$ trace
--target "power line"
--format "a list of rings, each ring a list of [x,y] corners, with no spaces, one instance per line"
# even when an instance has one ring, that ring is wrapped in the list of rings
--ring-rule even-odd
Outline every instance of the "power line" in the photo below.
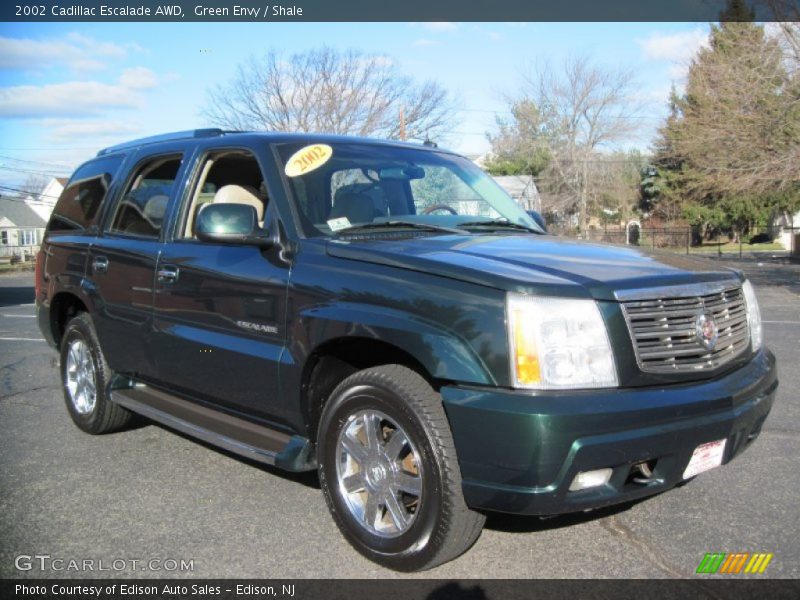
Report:
[[[8,147],[0,146],[0,150],[7,151],[35,151],[58,150],[91,150],[96,152],[99,148],[98,146],[74,147],[58,146],[54,145],[52,146],[34,147],[30,146],[26,147],[21,146],[17,147]]]
[[[8,171],[30,174],[50,176],[55,178],[56,177],[64,175],[68,173],[66,169],[63,171],[58,172],[52,171],[43,171],[17,168],[0,165],[0,169]]]
[[[58,200],[58,196],[47,195],[15,187],[0,185],[0,190],[6,191],[10,191],[29,195],[34,197],[32,199],[4,197],[4,199],[11,200],[17,200],[25,202],[37,202],[49,205],[54,205],[55,202],[52,203],[35,199],[38,198],[51,198],[54,200]]]
[[[21,159],[9,156],[0,155],[0,159],[10,160],[16,162],[35,165],[44,165],[50,167],[56,167],[60,169],[71,169],[71,166],[51,162],[30,160]]]

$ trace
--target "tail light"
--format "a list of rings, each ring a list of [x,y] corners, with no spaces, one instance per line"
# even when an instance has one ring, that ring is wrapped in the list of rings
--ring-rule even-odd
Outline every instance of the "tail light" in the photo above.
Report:
[[[45,254],[44,250],[40,250],[37,255],[36,259],[35,270],[35,299],[38,303],[39,300],[43,282],[43,266]]]

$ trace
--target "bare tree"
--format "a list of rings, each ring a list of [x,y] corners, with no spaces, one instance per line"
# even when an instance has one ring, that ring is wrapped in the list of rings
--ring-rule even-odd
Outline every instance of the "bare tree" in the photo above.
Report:
[[[218,86],[210,92],[203,114],[211,122],[222,127],[240,130],[256,130],[318,132],[392,138],[422,138],[442,135],[452,128],[454,111],[452,98],[440,85],[432,81],[418,83],[401,74],[393,61],[384,56],[364,54],[356,49],[340,52],[327,46],[284,58],[272,50],[262,59],[253,58],[239,67],[236,75],[230,83]]]
[[[781,22],[775,24],[780,34],[780,45],[784,55],[784,62],[787,72],[795,76],[800,75],[800,23],[796,22]],[[800,14],[796,17],[800,19]]]
[[[529,115],[535,116],[536,122],[518,125],[519,141],[517,146],[530,150],[534,148],[548,157],[547,166],[541,174],[545,184],[542,190],[562,210],[578,210],[582,229],[588,225],[590,204],[597,201],[602,192],[602,178],[597,176],[605,170],[603,152],[612,149],[616,143],[626,139],[635,131],[635,117],[640,105],[633,98],[633,72],[619,69],[609,69],[594,65],[587,57],[572,57],[556,68],[547,62],[533,69],[524,77],[522,93],[510,102],[517,122]],[[504,130],[497,139],[508,145],[509,130]],[[526,111],[514,110],[520,107],[527,107]]]
[[[773,30],[779,35],[781,47],[785,54],[785,62],[787,70],[791,73],[797,74],[800,69],[800,4],[795,0],[755,0],[756,6],[763,5],[766,10],[766,18]]]
[[[546,121],[549,125],[549,146],[551,157],[550,167],[562,185],[575,199],[580,215],[580,223],[582,230],[588,226],[590,200],[600,193],[592,172],[599,159],[598,152],[628,137],[636,128],[631,118],[638,110],[632,99],[633,74],[629,71],[605,69],[592,64],[586,56],[566,60],[562,68],[556,70],[546,64],[528,77],[528,88],[544,112]]]
[[[51,179],[52,178],[46,175],[33,173],[27,176],[22,186],[22,192],[24,196],[30,196],[38,200],[40,196],[47,186]]]

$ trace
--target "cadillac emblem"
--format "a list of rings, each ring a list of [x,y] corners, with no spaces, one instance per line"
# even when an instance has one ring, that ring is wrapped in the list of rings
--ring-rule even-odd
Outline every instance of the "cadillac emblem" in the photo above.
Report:
[[[718,338],[718,327],[712,314],[708,313],[703,313],[696,318],[695,331],[696,338],[701,345],[708,350],[713,351],[716,345]]]

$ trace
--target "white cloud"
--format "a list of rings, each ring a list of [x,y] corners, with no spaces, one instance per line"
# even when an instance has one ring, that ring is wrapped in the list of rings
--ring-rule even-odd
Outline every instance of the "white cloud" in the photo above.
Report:
[[[143,101],[140,91],[155,86],[157,82],[154,74],[147,69],[140,67],[123,71],[117,83],[111,84],[94,81],[76,81],[38,86],[26,85],[0,88],[0,117],[35,118],[74,116],[80,117],[96,115],[107,109],[133,108],[141,105]]]
[[[102,42],[76,32],[72,32],[65,37],[75,45],[83,49],[88,53],[104,57],[117,58],[121,58],[126,56],[129,50],[141,51],[141,47],[134,43],[121,45],[110,42]]]
[[[104,108],[134,107],[138,104],[129,90],[121,86],[106,84],[94,81],[87,81],[35,86],[27,85],[0,89],[0,117],[35,117],[59,115],[75,115],[96,114]]]
[[[696,28],[689,31],[667,34],[656,32],[652,34],[647,38],[637,40],[644,53],[645,58],[653,60],[662,60],[679,62],[688,62],[697,52],[702,47],[708,47],[709,33],[703,28]]]
[[[677,80],[682,80],[688,75],[689,65],[689,61],[684,61],[682,62],[676,63],[670,66],[667,71],[669,78],[674,81]]]
[[[671,83],[652,88],[643,88],[632,94],[631,97],[632,102],[640,103],[646,106],[664,106],[668,101],[670,97],[672,89]]]
[[[139,90],[152,88],[156,86],[158,82],[154,73],[150,70],[144,67],[137,67],[124,70],[119,79],[119,84],[130,89],[135,89]]]
[[[458,27],[457,23],[449,22],[424,22],[420,25],[426,29],[433,32],[446,32],[455,31]]]
[[[483,36],[492,42],[502,42],[506,40],[505,35],[493,29],[483,26],[485,25],[472,24],[469,28],[469,32],[475,32],[475,34]]]
[[[138,134],[141,129],[140,125],[125,121],[113,120],[55,119],[44,119],[39,123],[49,129],[50,139],[55,143],[72,142],[77,137],[82,139],[89,138],[94,140],[117,139],[126,135],[130,136]]]
[[[0,36],[0,68],[32,70],[65,66],[76,71],[86,71],[102,69],[106,66],[105,60],[125,58],[129,50],[142,50],[134,44],[122,45],[106,42],[101,42],[78,33],[71,33],[64,37],[57,39],[41,39],[15,38]]]

